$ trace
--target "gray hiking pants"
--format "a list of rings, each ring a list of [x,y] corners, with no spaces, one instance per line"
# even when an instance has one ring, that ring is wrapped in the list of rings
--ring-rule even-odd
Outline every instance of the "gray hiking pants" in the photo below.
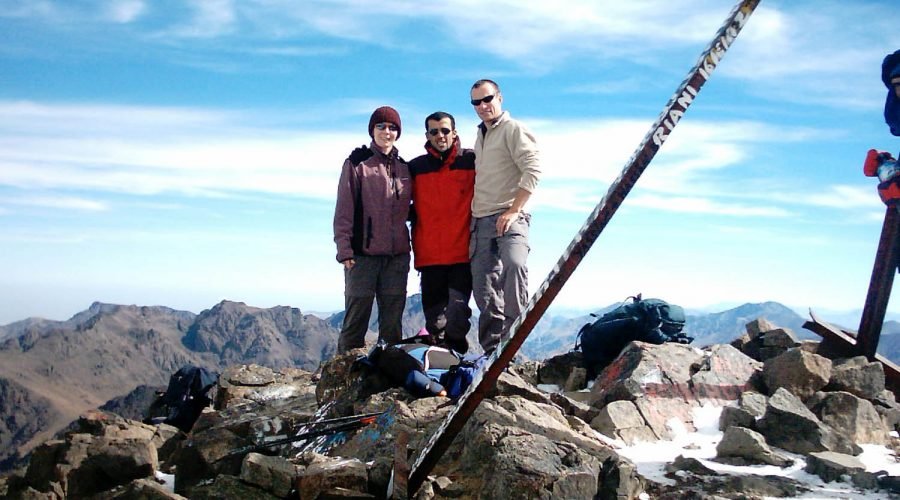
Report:
[[[473,218],[470,245],[470,252],[473,282],[473,296],[480,311],[479,326],[479,341],[485,352],[492,352],[502,338],[506,338],[511,325],[524,309],[528,300],[526,259],[530,250],[528,243],[530,215],[522,212],[519,217],[504,235],[497,237],[496,232],[496,221],[500,214],[479,218]]]
[[[345,314],[338,342],[337,352],[341,354],[351,349],[365,347],[365,337],[372,311],[373,299],[377,300],[378,307],[379,339],[391,345],[402,340],[402,328],[401,321],[406,299],[406,287],[410,261],[409,253],[395,256],[374,256],[356,255],[354,259],[356,263],[350,270],[345,269]]]

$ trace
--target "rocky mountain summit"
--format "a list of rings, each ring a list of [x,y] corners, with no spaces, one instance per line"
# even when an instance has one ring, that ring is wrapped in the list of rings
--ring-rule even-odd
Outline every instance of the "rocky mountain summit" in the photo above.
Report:
[[[587,381],[577,353],[511,365],[469,420],[414,498],[638,498],[645,492],[653,498],[741,498],[792,497],[815,491],[815,485],[789,476],[729,471],[749,464],[777,469],[799,468],[826,482],[837,481],[861,497],[900,493],[897,476],[868,468],[860,459],[863,448],[877,444],[897,452],[900,408],[892,392],[886,390],[882,365],[859,358],[833,358],[819,342],[798,340],[792,331],[758,319],[747,325],[747,333],[730,344],[718,344],[702,349],[675,343],[656,345],[633,342],[593,381]],[[361,351],[329,359],[316,371],[242,364],[228,367],[219,378],[214,409],[204,413],[187,435],[165,425],[149,426],[104,413],[90,413],[65,435],[38,447],[25,471],[0,481],[0,494],[12,498],[368,498],[403,497],[401,474],[449,412],[453,401],[440,397],[416,399],[402,389],[390,387],[383,375],[356,362]],[[699,428],[698,409],[721,407],[715,456],[695,459],[690,448],[665,465],[665,477],[653,477],[642,464],[629,458],[629,445],[653,442],[661,451],[680,429]],[[315,436],[316,421],[342,422],[370,414],[365,426]],[[174,474],[174,491],[169,491],[153,478]],[[300,433],[308,439],[285,442]]]
[[[28,320],[5,326],[0,333],[0,403],[0,471],[16,465],[39,443],[50,438],[84,412],[143,385],[154,387],[165,386],[170,375],[187,363],[219,372],[234,363],[258,363],[278,368],[291,366],[313,371],[334,353],[338,332],[324,320],[289,307],[256,308],[237,302],[223,301],[199,314],[157,306],[152,307],[95,303],[66,321]]]

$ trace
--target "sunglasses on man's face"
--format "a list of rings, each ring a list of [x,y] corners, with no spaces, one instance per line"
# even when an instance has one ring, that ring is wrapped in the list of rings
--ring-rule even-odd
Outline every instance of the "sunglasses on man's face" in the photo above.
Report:
[[[399,130],[397,126],[392,124],[386,123],[379,123],[375,125],[376,130],[382,131],[386,129],[393,132],[397,132]]]
[[[477,106],[481,104],[482,103],[490,103],[497,96],[495,95],[488,95],[480,99],[473,99],[470,101],[473,106]]]
[[[440,133],[446,136],[449,136],[452,131],[451,129],[447,128],[441,128],[439,129],[435,128],[428,131],[429,135],[433,137],[436,136]]]

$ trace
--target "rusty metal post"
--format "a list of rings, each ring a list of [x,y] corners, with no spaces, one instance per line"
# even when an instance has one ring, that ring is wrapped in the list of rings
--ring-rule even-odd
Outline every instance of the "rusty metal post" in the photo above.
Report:
[[[857,352],[865,356],[871,361],[875,360],[880,335],[898,264],[898,224],[900,224],[900,214],[896,207],[888,206],[886,211],[864,308],[857,336]]]

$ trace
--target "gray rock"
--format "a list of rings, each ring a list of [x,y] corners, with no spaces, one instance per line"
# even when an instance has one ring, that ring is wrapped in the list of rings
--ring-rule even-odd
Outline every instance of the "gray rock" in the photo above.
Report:
[[[776,327],[766,319],[761,317],[754,320],[746,324],[745,328],[751,340],[758,338],[762,334],[774,330]]]
[[[201,482],[221,474],[232,476],[237,476],[240,472],[242,459],[240,455],[228,456],[231,451],[251,444],[247,438],[238,434],[235,430],[222,426],[215,426],[199,432],[193,431],[190,439],[186,440],[174,451],[170,460],[178,470],[175,479],[175,492],[194,499],[192,488]]]
[[[810,408],[819,418],[823,422],[855,443],[859,443],[884,445],[890,442],[889,430],[885,426],[873,404],[848,392],[830,392],[826,393],[818,393]]]
[[[576,393],[568,392],[566,393],[554,393],[550,394],[550,400],[564,411],[565,414],[575,416],[588,423],[599,414],[599,409],[593,407],[570,397],[573,394],[590,394],[588,393]]]
[[[156,449],[150,441],[141,439],[94,437],[90,442],[85,459],[68,473],[67,482],[67,494],[73,498],[82,498],[96,494],[130,482],[136,479],[152,476],[158,468],[158,461]]]
[[[743,392],[738,401],[739,407],[756,417],[761,417],[765,414],[767,403],[767,397],[759,392],[751,391]]]
[[[574,444],[551,440],[543,436],[532,434],[512,433],[509,428],[489,424],[475,435],[474,446],[468,446],[462,461],[466,467],[461,472],[468,475],[471,480],[479,483],[479,496],[486,498],[507,498],[512,494],[521,498],[592,498],[598,493],[598,479],[602,470],[602,461]]]
[[[707,402],[719,403],[737,399],[742,392],[754,388],[753,380],[760,369],[760,364],[729,345],[718,345],[705,352],[686,345],[671,343],[656,345],[633,342],[626,347],[617,359],[600,374],[592,389],[595,399],[593,406],[600,408],[613,401],[632,401],[654,434],[662,439],[671,439],[673,435],[667,424],[673,418],[680,420],[688,430],[693,429],[693,409]]]
[[[750,429],[756,429],[756,418],[751,413],[744,409],[739,407],[725,406],[720,415],[718,428],[721,432],[731,427],[742,427]]]
[[[538,379],[541,384],[554,384],[563,387],[575,368],[584,368],[584,363],[583,354],[578,351],[572,351],[567,353],[551,357],[543,361],[538,371]]]
[[[699,400],[723,402],[735,400],[744,392],[753,388],[753,379],[762,370],[762,364],[729,345],[714,345],[709,348],[708,353],[698,364],[693,367],[696,371],[690,378],[693,395]]]
[[[146,425],[103,412],[90,412],[78,420],[63,440],[49,441],[35,449],[25,474],[22,489],[32,488],[40,492],[65,497],[79,498],[89,496],[129,483],[133,480],[150,476],[158,469],[158,458],[154,441],[154,427]]]
[[[836,432],[830,427],[820,421],[797,397],[783,388],[779,388],[769,399],[765,416],[757,422],[759,430],[765,437],[768,444],[796,453],[809,453],[819,451],[833,451],[857,455],[863,451],[856,444]]]
[[[240,479],[246,483],[254,485],[279,497],[286,497],[291,490],[294,479],[298,476],[299,468],[285,459],[280,457],[267,456],[256,453],[249,453],[244,459],[241,470]]]
[[[761,335],[760,339],[762,344],[759,349],[760,359],[763,361],[776,357],[795,347],[799,346],[799,342],[796,336],[791,330],[783,328],[776,328]]]
[[[322,492],[335,488],[342,488],[356,492],[367,493],[368,476],[365,464],[355,459],[343,459],[335,458],[311,464],[300,474],[297,483],[300,498],[318,498]]]
[[[452,447],[445,456],[458,456],[444,467],[439,464],[433,473],[454,478],[454,487],[470,492],[463,497],[476,496],[487,498],[504,498],[514,491],[517,496],[535,498],[589,498],[596,494],[601,472],[608,482],[603,485],[613,491],[629,491],[640,488],[636,472],[610,448],[596,437],[595,433],[583,434],[570,426],[565,415],[555,406],[532,402],[518,397],[500,397],[482,401],[456,441],[466,442],[456,455]]]
[[[701,364],[706,356],[703,352],[690,346],[676,343],[667,343],[655,345],[638,342],[632,342],[625,347],[617,359],[599,374],[591,391],[597,398],[596,406],[601,407],[612,401],[621,400],[634,400],[641,397],[657,398],[662,400],[677,399],[684,401],[692,401],[697,400],[691,389],[692,366]]]
[[[729,457],[735,457],[743,459],[750,464],[767,464],[782,467],[789,465],[792,461],[775,453],[766,443],[762,435],[750,429],[739,427],[729,427],[725,431],[722,439],[717,446],[717,455],[722,458]]]
[[[91,497],[91,500],[187,500],[186,497],[170,492],[162,485],[154,479],[136,479],[127,485],[115,488]]]
[[[540,384],[539,372],[544,363],[539,361],[527,361],[517,364],[510,364],[509,368],[528,383],[535,386]]]
[[[230,367],[223,372],[221,378],[230,383],[243,386],[263,386],[271,384],[275,382],[275,372],[270,368],[261,366],[254,364],[248,365],[241,365]]]
[[[770,395],[775,393],[777,389],[784,388],[804,400],[810,397],[817,391],[826,386],[830,378],[832,362],[827,358],[795,348],[765,362],[763,369],[763,378]]]
[[[753,342],[748,334],[744,333],[744,334],[732,340],[729,344],[736,349],[740,351],[746,355],[758,361],[758,348],[755,350],[749,346],[753,343]]]
[[[505,371],[499,377],[494,391],[491,391],[491,395],[512,396],[518,396],[538,403],[551,404],[548,394],[538,389],[524,380],[516,374]]]
[[[822,478],[824,482],[840,481],[842,476],[846,475],[849,476],[865,471],[865,466],[860,460],[853,456],[829,451],[822,452],[813,452],[808,455],[805,470]]]
[[[865,399],[872,400],[878,398],[885,389],[885,377],[883,365],[877,362],[869,362],[863,355],[849,359],[836,361],[833,366],[829,383],[825,389],[829,391],[845,391]]]
[[[763,347],[779,347],[787,349],[799,346],[799,341],[793,331],[787,328],[777,328],[767,331],[763,336]]]
[[[667,473],[673,474],[679,471],[686,471],[696,475],[711,476],[718,476],[719,473],[703,464],[698,460],[694,458],[687,458],[682,455],[678,455],[672,463],[667,464],[664,468]]]
[[[655,441],[659,439],[646,423],[634,403],[627,401],[613,401],[600,410],[598,415],[590,422],[590,426],[594,429],[609,437],[619,439],[630,445],[640,441]]]
[[[576,391],[585,388],[587,384],[587,370],[581,367],[577,367],[572,370],[563,387],[563,391]]]
[[[276,500],[280,498],[265,491],[243,482],[236,477],[224,474],[216,476],[214,480],[206,481],[198,485],[191,490],[190,500],[228,500],[232,499],[251,500]]]

